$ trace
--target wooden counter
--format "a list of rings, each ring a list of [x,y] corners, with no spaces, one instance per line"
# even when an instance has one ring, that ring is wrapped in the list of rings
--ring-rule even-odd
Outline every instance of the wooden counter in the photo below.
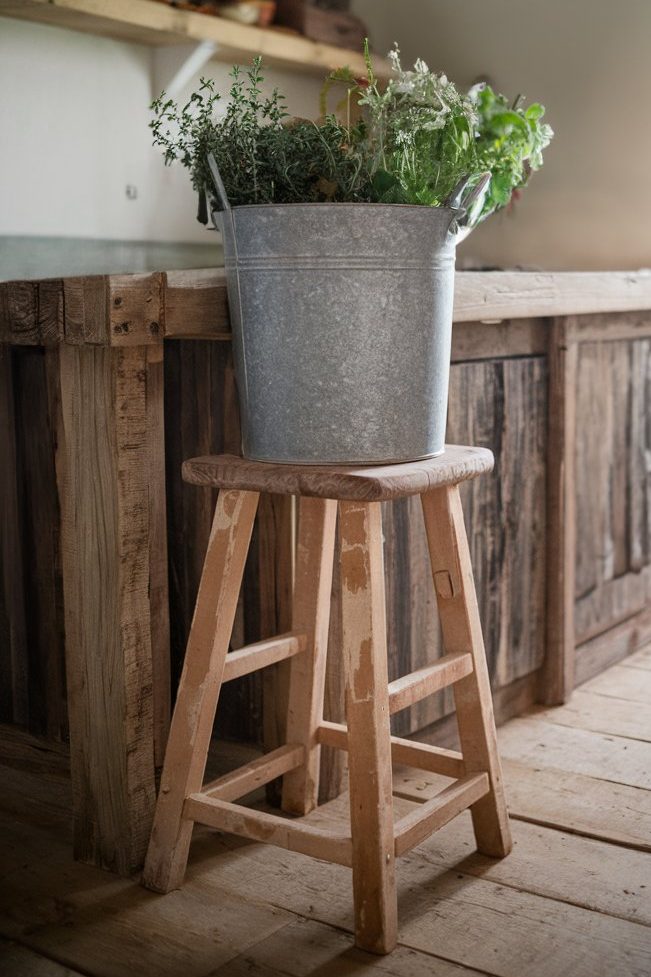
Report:
[[[145,848],[169,717],[169,697],[179,672],[214,501],[210,492],[181,483],[180,462],[188,456],[238,448],[239,435],[223,272],[198,271],[0,283],[0,677],[0,721],[70,745],[75,805],[75,855],[125,873],[139,865]],[[490,446],[496,454],[496,473],[465,487],[464,498],[498,718],[504,719],[536,701],[561,702],[578,683],[651,638],[651,275],[628,273],[594,274],[464,273],[457,275],[448,439]],[[439,638],[418,510],[409,499],[386,508],[390,666],[392,679],[438,654]],[[234,646],[286,629],[291,572],[291,501],[274,497],[263,504],[239,608]],[[232,683],[223,699],[218,728],[222,735],[274,745],[282,734],[283,674],[280,670]],[[396,716],[396,731],[448,738],[450,700],[440,695]],[[339,625],[336,607],[331,624],[332,661],[328,678],[329,718],[339,719],[342,689],[337,652]],[[338,780],[337,760],[326,751],[326,787],[333,790]]]

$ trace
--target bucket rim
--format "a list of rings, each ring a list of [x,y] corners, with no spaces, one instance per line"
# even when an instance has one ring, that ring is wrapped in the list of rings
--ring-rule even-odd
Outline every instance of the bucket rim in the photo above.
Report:
[[[344,202],[324,201],[318,202],[277,203],[236,205],[231,208],[232,212],[239,211],[264,210],[264,211],[289,209],[294,210],[305,209],[314,210],[312,209],[322,210],[327,208],[346,209],[383,209],[392,211],[431,212],[453,216],[466,214],[464,208],[456,208],[418,204],[387,203],[371,202]],[[214,214],[222,214],[223,210],[213,210]]]

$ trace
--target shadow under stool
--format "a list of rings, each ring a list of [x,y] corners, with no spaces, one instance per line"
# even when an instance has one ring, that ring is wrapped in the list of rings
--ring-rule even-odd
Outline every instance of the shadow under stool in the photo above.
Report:
[[[509,853],[511,842],[482,635],[458,484],[493,469],[492,452],[476,447],[449,446],[441,457],[385,467],[343,468],[264,464],[226,455],[191,459],[182,466],[185,481],[220,489],[174,712],[143,882],[150,889],[165,893],[182,885],[194,822],[352,867],[356,945],[374,953],[390,953],[397,941],[396,859],[466,809],[470,807],[478,850],[499,858]],[[445,654],[430,665],[394,681],[388,682],[381,502],[418,494],[421,499]],[[229,652],[229,643],[259,495],[264,492],[295,495],[300,499],[291,632]],[[291,657],[286,745],[207,785],[202,783],[221,683]],[[340,833],[294,818],[249,809],[235,802],[255,788],[283,775],[282,808],[287,815],[305,815],[317,806],[321,744],[349,751],[350,830]],[[453,688],[462,753],[397,738],[390,735],[390,715],[449,685]],[[346,676],[346,726],[322,720],[336,521],[340,518],[343,645]],[[392,805],[392,761],[454,778],[452,785],[395,822]]]

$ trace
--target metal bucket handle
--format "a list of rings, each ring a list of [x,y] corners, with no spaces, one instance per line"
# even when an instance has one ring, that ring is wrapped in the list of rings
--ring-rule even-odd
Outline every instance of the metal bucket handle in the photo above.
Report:
[[[229,223],[235,260],[234,265],[234,274],[237,287],[238,303],[238,318],[241,313],[242,304],[240,274],[237,239],[234,216],[216,160],[213,153],[207,153],[207,161],[219,203],[225,220]],[[242,346],[242,357],[244,380],[244,389],[240,394],[248,401],[248,384],[246,374],[246,358],[244,354],[244,332],[240,322],[239,335],[239,340]]]
[[[207,162],[213,179],[214,187],[216,191],[219,202],[223,211],[227,213],[232,224],[233,217],[231,207],[219,169],[213,153],[207,153]]]

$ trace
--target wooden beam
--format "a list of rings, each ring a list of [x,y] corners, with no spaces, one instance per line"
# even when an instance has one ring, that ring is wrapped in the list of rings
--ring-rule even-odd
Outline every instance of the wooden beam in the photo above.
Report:
[[[431,665],[422,668],[389,683],[389,702],[391,715],[414,704],[422,699],[455,683],[472,672],[473,668],[472,658],[469,653],[460,652],[446,655]]]
[[[231,802],[240,798],[260,787],[298,767],[304,760],[305,750],[302,744],[287,744],[203,786],[200,794]]]
[[[489,793],[490,789],[488,774],[480,773],[467,776],[446,788],[431,800],[427,801],[395,823],[395,854],[397,858],[425,840],[434,832],[438,830],[463,811],[470,807]]]
[[[548,409],[549,413],[547,463],[547,572],[546,653],[541,674],[539,701],[547,705],[560,704],[566,701],[574,686],[575,630],[576,501],[575,497],[577,344],[568,337],[568,319],[554,319],[549,336],[548,364],[549,376]],[[590,436],[598,436],[598,432],[591,432]]]
[[[263,640],[245,646],[227,655],[224,670],[223,681],[227,682],[286,659],[305,651],[307,644],[306,635],[292,632],[274,638]]]
[[[391,736],[391,753],[392,763],[401,764],[434,773],[459,778],[465,774],[465,767],[462,754],[457,751]],[[320,743],[343,751],[348,751],[348,731],[345,725],[323,721],[317,731],[317,737]]]
[[[247,808],[198,793],[190,795],[185,802],[183,814],[185,819],[212,827],[218,830],[246,837],[256,841],[276,845],[285,849],[309,855],[316,858],[350,867],[352,863],[352,843],[350,837],[305,823]]]
[[[74,847],[76,857],[127,875],[141,865],[150,832],[154,803],[154,718],[152,644],[152,586],[150,545],[152,535],[164,536],[164,505],[151,506],[151,451],[162,453],[162,423],[151,424],[151,411],[162,412],[162,384],[148,385],[148,361],[146,348],[112,349],[105,347],[63,345],[59,350],[62,417],[58,466],[61,505],[67,677],[74,812]],[[166,602],[161,600],[161,580],[154,585],[156,614],[166,615]],[[158,441],[147,441],[156,430]]]

